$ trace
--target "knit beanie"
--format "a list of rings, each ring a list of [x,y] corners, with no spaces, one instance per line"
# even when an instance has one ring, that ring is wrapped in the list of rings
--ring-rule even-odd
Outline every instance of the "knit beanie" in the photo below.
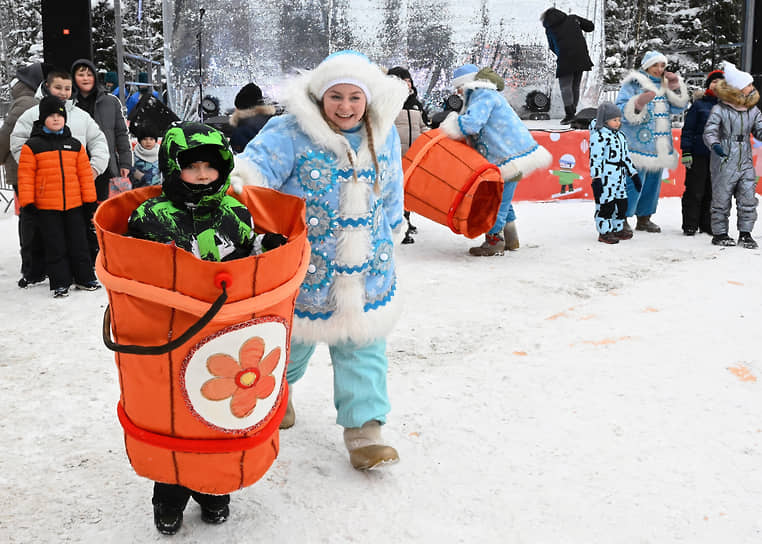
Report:
[[[57,113],[61,115],[66,119],[67,115],[65,103],[58,98],[52,95],[44,96],[39,104],[39,121],[44,123],[46,118],[50,115]]]
[[[596,127],[601,128],[605,125],[607,121],[617,117],[621,117],[622,114],[619,108],[611,102],[603,102],[598,106],[596,118]]]
[[[452,83],[453,87],[458,88],[472,81],[474,81],[479,70],[477,66],[473,64],[466,64],[455,69],[453,73]]]
[[[714,70],[708,74],[705,83],[705,89],[709,89],[712,82],[718,79],[724,79],[724,72],[721,70]]]
[[[260,87],[253,83],[249,83],[240,89],[235,98],[234,105],[239,110],[252,108],[263,103],[263,95]]]
[[[34,63],[27,66],[18,68],[15,77],[17,79],[30,88],[36,90],[44,79],[43,68],[41,63]]]
[[[641,65],[642,70],[647,70],[651,66],[659,62],[667,63],[668,61],[665,55],[657,51],[651,51],[645,52]]]
[[[409,79],[412,81],[411,75],[408,69],[400,66],[396,66],[388,69],[387,75],[395,76],[403,80]]]
[[[178,164],[182,170],[191,164],[197,162],[207,162],[219,172],[223,171],[223,161],[220,152],[220,148],[215,145],[203,145],[183,151],[178,154]]]
[[[363,54],[352,50],[343,50],[331,54],[327,57],[310,73],[309,90],[314,97],[320,100],[328,89],[339,84],[349,84],[359,87],[365,95],[367,105],[369,106],[373,98],[370,89],[379,78],[385,76],[379,67],[371,63],[369,59]]]
[[[726,61],[725,60],[723,68],[725,81],[731,87],[740,90],[753,83],[753,77],[748,73],[737,69],[733,63]]]
[[[118,84],[118,76],[117,72],[109,71],[110,72],[106,72],[104,80],[107,84],[108,83]]]

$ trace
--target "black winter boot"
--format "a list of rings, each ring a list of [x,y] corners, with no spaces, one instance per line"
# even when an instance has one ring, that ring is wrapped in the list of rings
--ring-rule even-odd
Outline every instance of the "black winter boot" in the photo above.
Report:
[[[743,248],[750,249],[757,249],[759,244],[754,240],[749,232],[740,232],[738,241],[738,245],[742,246]]]
[[[181,527],[183,520],[183,511],[174,505],[170,505],[165,503],[154,504],[154,520],[157,530],[161,533],[167,535],[174,535]]]
[[[574,106],[565,106],[565,116],[560,122],[560,124],[570,124],[576,115],[576,110]]]

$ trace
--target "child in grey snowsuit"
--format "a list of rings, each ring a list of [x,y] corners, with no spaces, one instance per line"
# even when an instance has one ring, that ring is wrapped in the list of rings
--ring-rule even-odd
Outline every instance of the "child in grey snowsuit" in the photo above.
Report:
[[[641,181],[636,169],[630,158],[626,137],[619,130],[621,123],[621,111],[612,102],[603,102],[598,107],[596,119],[590,125],[590,175],[593,180],[591,185],[595,200],[595,224],[599,234],[598,241],[609,244],[614,244],[632,238],[632,231],[624,230],[624,222],[628,203],[626,185],[627,176],[631,177],[637,189],[640,190]]]
[[[750,133],[758,140],[762,139],[762,112],[755,106],[760,99],[750,74],[739,70],[731,63],[725,62],[725,80],[718,83],[715,91],[720,101],[713,108],[706,124],[703,136],[704,142],[712,151],[710,162],[712,185],[711,223],[713,236],[712,244],[722,246],[733,246],[737,243],[728,235],[731,200],[735,195],[737,212],[738,244],[749,249],[756,249],[759,244],[750,236],[757,218],[756,177],[753,165]]]

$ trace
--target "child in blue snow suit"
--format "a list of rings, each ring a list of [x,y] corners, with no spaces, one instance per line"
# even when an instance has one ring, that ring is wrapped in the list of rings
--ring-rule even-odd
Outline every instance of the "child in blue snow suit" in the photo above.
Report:
[[[408,85],[396,77],[386,75],[360,53],[342,50],[327,57],[314,70],[304,72],[290,82],[283,100],[287,114],[272,118],[237,157],[233,178],[234,188],[246,183],[265,186],[305,199],[309,241],[312,248],[311,261],[296,302],[287,379],[289,387],[303,376],[318,341],[328,344],[334,375],[334,402],[352,467],[362,471],[399,460],[397,451],[382,440],[380,430],[390,409],[386,379],[388,364],[385,339],[395,323],[399,309],[394,254],[394,235],[403,229],[403,180],[399,137],[393,123],[409,94]],[[291,398],[281,428],[295,424]]]
[[[590,125],[590,175],[593,181],[591,185],[595,200],[595,223],[599,234],[598,241],[613,245],[622,240],[632,239],[633,233],[623,229],[627,205],[626,179],[630,176],[637,189],[640,190],[640,178],[634,165],[631,160],[626,139],[619,129],[621,125],[621,112],[612,102],[603,102],[598,107],[596,119]]]
[[[664,169],[676,169],[680,157],[673,147],[671,115],[680,114],[686,107],[690,99],[686,85],[678,74],[666,71],[667,57],[656,51],[648,51],[643,58],[640,70],[631,72],[623,81],[616,102],[623,114],[621,130],[627,139],[632,160],[638,170],[642,183],[642,190],[637,191],[633,183],[628,183],[627,189],[628,201],[627,217],[637,215],[636,230],[656,233],[662,230],[651,219],[657,208]],[[625,218],[624,229],[630,230]]]
[[[443,133],[453,139],[465,140],[489,161],[500,169],[504,182],[503,194],[495,224],[486,235],[485,241],[481,246],[470,248],[469,253],[475,256],[503,255],[505,249],[516,250],[519,246],[515,223],[515,213],[511,203],[518,181],[536,169],[548,167],[552,159],[551,154],[544,148],[538,145],[507,101],[498,91],[495,83],[486,79],[476,78],[480,68],[472,64],[467,64],[454,70],[452,82],[458,93],[463,95],[464,104],[460,113],[450,113],[440,126]]]

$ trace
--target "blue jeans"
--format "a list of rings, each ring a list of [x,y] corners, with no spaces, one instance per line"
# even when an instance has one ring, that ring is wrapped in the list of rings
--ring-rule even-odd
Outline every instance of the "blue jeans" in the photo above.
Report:
[[[628,176],[626,184],[628,200],[627,217],[635,216],[649,216],[655,213],[658,203],[662,179],[662,170],[655,171],[643,170],[637,170],[642,182],[642,189],[639,194],[636,190],[632,181]]]
[[[517,186],[518,182],[514,181],[515,182],[504,182],[504,188],[500,206],[497,215],[496,220],[494,225],[488,234],[493,235],[500,233],[504,227],[506,223],[514,221],[516,218],[513,206],[512,205],[512,199]]]
[[[329,345],[334,377],[334,404],[337,411],[336,423],[344,427],[360,427],[368,421],[377,420],[383,425],[386,421],[386,415],[390,410],[387,387],[388,360],[386,356],[386,339],[381,339],[365,345],[346,343],[335,345]],[[288,384],[292,385],[304,375],[309,360],[315,350],[316,345],[292,342],[288,367],[286,376]]]

